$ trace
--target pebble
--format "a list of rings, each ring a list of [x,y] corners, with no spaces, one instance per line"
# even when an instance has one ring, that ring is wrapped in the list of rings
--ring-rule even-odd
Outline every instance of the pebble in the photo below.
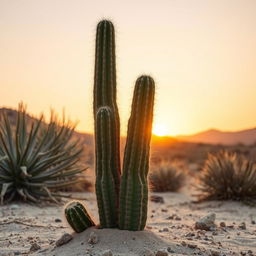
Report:
[[[105,250],[102,254],[102,256],[113,256],[113,254],[111,250]]]
[[[187,244],[188,247],[192,249],[196,249],[197,247],[197,245],[195,244]]]
[[[212,230],[216,227],[215,223],[214,223],[216,218],[216,214],[215,213],[211,213],[206,216],[202,218],[198,221],[195,223],[195,227],[196,229],[205,230],[207,231]]]
[[[221,253],[217,251],[213,250],[211,250],[211,256],[221,256]]]
[[[225,226],[226,228],[226,223],[224,222],[220,222],[220,227],[224,228]]]
[[[162,196],[152,195],[151,195],[150,199],[152,202],[161,203],[163,204],[164,202],[164,200]]]
[[[94,244],[98,243],[98,237],[95,232],[91,232],[89,236],[88,243],[93,245]]]
[[[183,242],[182,240],[181,245],[185,247],[187,244],[184,240]]]
[[[56,244],[57,247],[61,246],[67,243],[73,239],[72,235],[71,235],[68,233],[64,233],[61,237],[61,238],[57,240],[55,244]]]
[[[41,249],[40,245],[36,244],[38,243],[33,243],[30,248],[30,252],[34,252],[40,249]]]
[[[246,230],[246,226],[245,222],[242,222],[239,226],[240,229]]]
[[[156,252],[156,256],[168,256],[168,252],[167,252],[164,250],[159,250]]]
[[[168,232],[170,230],[167,228],[163,228],[163,232]]]
[[[58,218],[57,219],[56,217],[55,222],[58,223],[62,222],[62,220]]]
[[[175,251],[170,247],[168,247],[167,250],[169,253],[175,253]]]
[[[255,225],[256,223],[255,219],[254,221],[253,219],[251,222],[251,224]]]
[[[20,206],[16,204],[12,204],[10,207],[11,210],[15,210],[20,208]]]

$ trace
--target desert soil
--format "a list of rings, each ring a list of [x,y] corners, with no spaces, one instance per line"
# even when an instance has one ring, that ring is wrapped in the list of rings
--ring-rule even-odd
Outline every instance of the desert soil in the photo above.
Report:
[[[63,218],[63,206],[57,206],[50,205],[38,206],[21,203],[14,203],[0,207],[0,255],[40,255],[48,256],[109,255],[143,255],[147,256],[176,255],[256,255],[256,208],[237,202],[220,202],[216,201],[199,203],[193,203],[194,199],[186,192],[181,193],[155,193],[151,195],[161,196],[165,202],[149,202],[148,220],[146,230],[138,232],[105,229],[103,230],[92,228],[80,234],[74,234]],[[212,227],[210,231],[195,229],[195,223],[201,218],[211,213],[216,213],[216,228]],[[82,194],[86,199],[84,203],[93,216],[97,216],[96,200],[94,193],[87,192]],[[56,247],[56,241],[65,233],[72,234],[72,240],[61,246]]]

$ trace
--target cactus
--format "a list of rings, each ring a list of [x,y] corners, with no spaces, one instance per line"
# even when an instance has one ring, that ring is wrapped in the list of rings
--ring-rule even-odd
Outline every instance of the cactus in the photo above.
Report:
[[[97,25],[95,64],[94,89],[94,100],[93,105],[95,129],[96,178],[95,184],[100,223],[100,228],[108,228],[119,227],[120,229],[135,230],[143,230],[145,226],[147,217],[148,191],[148,183],[147,178],[149,166],[149,157],[153,112],[155,85],[153,79],[148,76],[142,76],[137,79],[134,92],[131,115],[128,126],[128,133],[125,151],[123,167],[123,172],[120,185],[120,177],[121,173],[120,162],[120,123],[116,99],[116,79],[114,27],[110,21],[104,20]],[[94,224],[84,208],[74,203],[67,207],[65,211],[67,220],[77,233]]]
[[[94,88],[94,99],[93,106],[94,110],[95,130],[96,174],[96,182],[97,200],[99,211],[101,227],[113,227],[117,226],[117,215],[120,179],[121,170],[120,163],[120,123],[117,105],[116,102],[116,77],[115,54],[115,37],[113,24],[110,21],[104,20],[98,24],[97,29],[96,42],[95,65]],[[112,184],[113,181],[115,196],[110,200],[105,201],[106,197],[102,196],[102,192],[109,194],[107,198],[114,193],[108,191],[108,189],[104,187],[107,184]],[[111,115],[109,110],[100,111],[100,120],[97,121],[97,114],[100,107],[108,106],[112,112]],[[111,133],[104,131],[99,127],[97,127],[103,123],[107,127],[111,126]],[[101,143],[107,140],[111,145],[111,152],[105,152],[106,146]],[[104,158],[104,162],[109,164],[107,167],[108,176],[106,173],[105,166],[99,164],[103,157]],[[104,176],[104,184],[102,184],[102,188],[100,188],[100,183],[103,176]],[[102,138],[97,135],[98,130],[101,134]],[[112,210],[107,213],[107,209]],[[108,113],[111,117],[107,117]],[[110,212],[113,216],[109,216]]]
[[[95,224],[88,213],[85,208],[80,202],[75,201],[68,204],[65,209],[65,215],[68,222],[75,232],[79,233],[92,226],[95,226]]]
[[[151,134],[153,114],[154,96],[155,87],[153,79],[148,76],[142,76],[137,79],[134,92],[131,114],[128,125],[128,133],[124,156],[123,171],[121,180],[120,199],[119,226],[120,229],[135,230],[143,230],[145,226],[147,216],[148,186],[147,177],[149,166],[149,154]]]
[[[118,218],[117,211],[117,206],[118,198],[116,194],[115,187],[115,182],[114,177],[112,172],[113,168],[113,163],[115,156],[113,151],[114,145],[114,141],[113,139],[115,135],[113,127],[114,123],[113,121],[114,117],[113,111],[108,107],[100,107],[96,115],[96,131],[95,135],[96,149],[96,188],[96,192],[98,203],[100,222],[101,227],[108,227],[106,228],[116,227]]]

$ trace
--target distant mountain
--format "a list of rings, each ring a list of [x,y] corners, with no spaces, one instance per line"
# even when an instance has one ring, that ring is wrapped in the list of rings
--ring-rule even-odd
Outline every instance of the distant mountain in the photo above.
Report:
[[[156,146],[166,148],[164,147],[168,147],[174,143],[183,142],[199,143],[212,144],[234,145],[240,143],[246,145],[250,145],[256,143],[256,128],[248,129],[239,131],[231,132],[226,132],[215,129],[212,129],[192,135],[182,135],[174,137],[161,137],[153,135],[152,138],[152,147]],[[94,138],[92,134],[87,133],[75,132],[75,136],[79,138],[82,141],[89,146],[93,146],[94,142]],[[0,108],[0,115],[4,110],[9,117],[12,125],[15,125],[17,116],[17,111],[13,109],[7,108]],[[30,115],[27,115],[29,123],[37,118]],[[125,143],[125,138],[121,138],[121,148],[123,148]]]
[[[256,143],[256,128],[252,128],[254,129],[248,129],[239,131],[231,132],[226,132],[215,129],[212,129],[192,135],[186,136],[181,135],[176,137],[179,141],[180,140],[191,142],[202,143],[215,144],[232,145],[241,143],[246,145],[250,145]]]

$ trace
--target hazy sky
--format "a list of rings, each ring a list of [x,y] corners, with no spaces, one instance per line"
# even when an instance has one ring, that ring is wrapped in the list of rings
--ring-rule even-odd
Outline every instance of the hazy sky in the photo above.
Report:
[[[134,83],[139,74],[151,74],[156,81],[157,88],[154,126],[159,126],[169,134],[188,134],[211,128],[229,130],[256,127],[256,0],[140,0],[120,1],[106,0],[0,0],[0,105],[16,108],[21,100],[27,103],[29,113],[38,114],[42,111],[48,114],[51,107],[61,113],[63,106],[71,120],[81,120],[77,128],[81,131],[93,131],[92,104],[95,28],[98,21],[103,18],[110,18],[116,26],[118,101],[122,124],[122,132],[125,133],[130,110]]]

